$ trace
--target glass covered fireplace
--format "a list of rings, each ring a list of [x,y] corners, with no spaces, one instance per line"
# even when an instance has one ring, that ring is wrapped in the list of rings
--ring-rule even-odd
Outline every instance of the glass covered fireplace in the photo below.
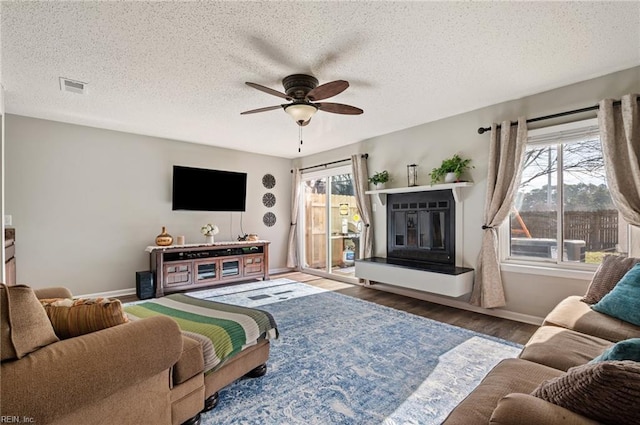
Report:
[[[451,189],[397,194],[389,194],[387,201],[387,258],[420,261],[430,263],[455,265],[455,203]]]

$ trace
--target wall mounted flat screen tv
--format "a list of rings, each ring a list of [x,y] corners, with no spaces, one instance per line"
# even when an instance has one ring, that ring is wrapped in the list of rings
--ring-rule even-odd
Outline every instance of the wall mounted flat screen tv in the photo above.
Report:
[[[247,173],[206,169],[187,167],[174,165],[173,170],[172,210],[212,211],[245,211],[246,203],[246,189]]]

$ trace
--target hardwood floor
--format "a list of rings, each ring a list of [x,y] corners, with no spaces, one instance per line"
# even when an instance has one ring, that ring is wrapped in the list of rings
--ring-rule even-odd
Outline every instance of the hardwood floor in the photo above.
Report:
[[[383,305],[434,320],[514,342],[521,344],[525,344],[536,330],[538,326],[490,316],[433,303],[358,285],[349,284],[300,272],[291,272],[271,276],[272,279],[287,278],[368,301]],[[118,298],[123,302],[137,301],[137,297],[133,295]]]

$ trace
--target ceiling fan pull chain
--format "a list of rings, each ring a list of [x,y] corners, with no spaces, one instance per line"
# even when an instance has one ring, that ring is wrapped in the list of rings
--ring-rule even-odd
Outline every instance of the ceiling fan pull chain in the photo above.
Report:
[[[303,143],[302,136],[302,126],[299,126],[299,138],[300,140],[298,152],[300,153],[301,152],[301,148]]]

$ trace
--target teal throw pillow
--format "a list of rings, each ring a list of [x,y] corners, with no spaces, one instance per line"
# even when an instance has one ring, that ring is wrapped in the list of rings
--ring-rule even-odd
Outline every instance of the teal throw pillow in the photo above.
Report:
[[[592,306],[592,310],[617,318],[635,325],[640,326],[640,264],[635,264],[622,278],[608,294],[603,297],[600,301]]]
[[[619,361],[630,360],[640,362],[640,338],[633,338],[628,340],[620,341],[606,350],[600,355],[593,359],[588,363],[594,363],[604,361]]]

